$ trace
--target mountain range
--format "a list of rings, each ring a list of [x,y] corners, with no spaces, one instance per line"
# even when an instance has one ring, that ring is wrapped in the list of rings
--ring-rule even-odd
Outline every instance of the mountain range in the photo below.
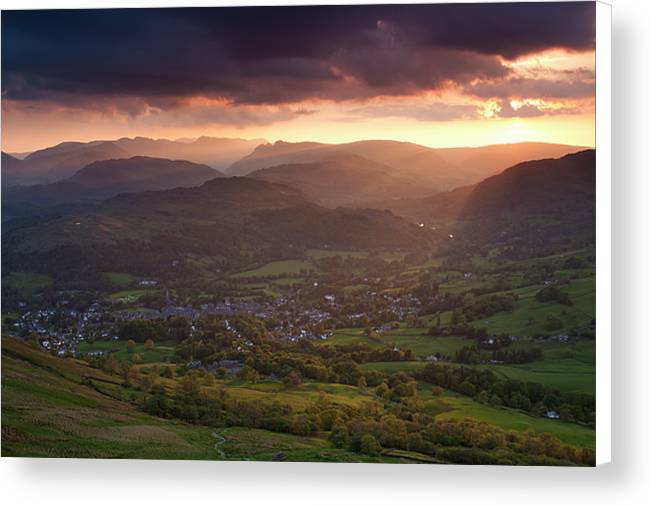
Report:
[[[260,145],[253,152],[230,166],[225,171],[227,175],[247,175],[257,170],[284,165],[311,164],[331,159],[332,153],[354,155],[385,166],[393,170],[393,176],[407,181],[416,182],[420,189],[431,193],[476,183],[514,164],[527,160],[556,157],[584,149],[576,146],[532,142],[468,148],[455,148],[435,149],[407,142],[376,140],[370,140],[341,144],[323,144],[312,142],[290,143],[280,141],[273,144]]]
[[[168,275],[172,265],[180,269],[203,257],[218,258],[224,270],[231,270],[265,259],[296,257],[304,248],[430,250],[448,244],[448,235],[472,239],[476,243],[527,236],[541,242],[594,236],[595,190],[595,151],[588,150],[554,159],[545,159],[520,163],[476,184],[422,198],[376,201],[365,208],[329,208],[314,202],[321,181],[313,187],[298,188],[261,178],[266,175],[330,171],[327,162],[311,167],[282,166],[247,177],[217,177],[194,187],[120,194],[94,206],[11,229],[3,233],[3,263],[8,270],[38,270],[53,275],[110,270]],[[372,173],[386,174],[384,166],[373,165],[367,169]],[[83,180],[97,169],[80,172],[74,179]]]
[[[193,259],[206,256],[221,258],[226,269],[242,266],[259,259],[290,255],[309,247],[358,248],[411,248],[431,242],[430,233],[387,211],[367,209],[328,209],[312,203],[299,191],[286,186],[250,178],[214,178],[198,187],[120,194],[95,207],[9,230],[2,236],[3,260],[9,269],[35,269],[55,275],[90,273],[108,269],[168,274],[172,265],[185,265]]]
[[[222,173],[208,166],[181,160],[171,160],[159,158],[138,156],[126,159],[113,159],[94,162],[86,166],[67,179],[55,183],[3,188],[2,208],[5,222],[8,217],[29,215],[44,208],[68,204],[72,205],[92,201],[100,201],[124,192],[138,192],[150,190],[160,190],[178,187],[196,186],[216,177],[223,177]]]
[[[111,141],[73,142],[64,142],[52,147],[34,151],[21,160],[3,152],[2,161],[3,186],[12,185],[56,182],[68,178],[84,167],[96,161],[129,158],[136,156],[143,156],[181,160],[207,165],[218,170],[225,168],[250,152],[265,140],[259,139],[252,140],[205,137],[190,140],[185,139],[175,141],[163,139],[137,138],[123,138]]]
[[[585,150],[558,158],[550,158],[519,163],[475,185],[470,185],[446,192],[441,192],[424,198],[400,199],[370,203],[371,207],[389,210],[393,213],[433,229],[447,229],[462,233],[476,242],[493,241],[498,235],[501,240],[524,235],[536,236],[542,241],[564,240],[574,238],[591,240],[594,236],[596,189],[595,150]]]
[[[299,163],[290,163],[257,170],[249,173],[247,177],[285,184],[300,190],[311,200],[325,206],[334,207],[344,205],[357,207],[374,200],[422,196],[432,192],[419,183],[418,179],[398,172],[393,168],[357,155],[332,151],[319,161]]]

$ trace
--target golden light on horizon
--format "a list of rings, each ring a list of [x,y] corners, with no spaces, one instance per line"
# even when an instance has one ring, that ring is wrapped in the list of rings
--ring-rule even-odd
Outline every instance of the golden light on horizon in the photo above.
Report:
[[[385,96],[337,101],[312,99],[288,104],[260,105],[235,104],[221,97],[197,96],[175,99],[173,107],[137,103],[98,105],[91,108],[77,108],[45,103],[26,108],[6,100],[2,106],[2,150],[10,152],[32,151],[67,141],[87,141],[139,136],[170,139],[205,136],[263,138],[271,142],[282,140],[290,142],[309,141],[339,143],[367,139],[389,139],[412,142],[432,147],[476,146],[531,141],[594,147],[594,98],[589,96],[581,98],[534,96],[541,86],[525,88],[523,92],[506,100],[474,96],[453,83],[440,89],[409,96]],[[540,78],[555,84],[573,85],[576,73],[589,81],[594,68],[594,52],[574,53],[558,50],[551,50],[503,64],[512,70],[514,79],[527,82]],[[558,80],[569,75],[571,79],[566,83]]]

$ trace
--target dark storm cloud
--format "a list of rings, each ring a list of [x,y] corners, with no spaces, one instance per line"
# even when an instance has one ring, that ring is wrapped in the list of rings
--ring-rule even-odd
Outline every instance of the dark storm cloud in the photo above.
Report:
[[[70,104],[124,97],[137,98],[155,107],[173,108],[184,98],[198,95],[225,99],[239,104],[281,104],[312,98],[342,100],[388,95],[407,95],[441,87],[449,83],[467,87],[477,80],[503,80],[509,72],[499,58],[509,59],[550,48],[563,48],[577,51],[594,49],[594,4],[581,2],[542,4],[479,4],[391,6],[322,6],[318,7],[32,11],[2,12],[2,94],[5,99],[24,101],[44,99]]]
[[[584,80],[568,80],[570,81],[547,79],[515,78],[507,78],[494,81],[478,82],[466,88],[466,92],[481,98],[533,97],[563,99],[574,98],[581,98],[594,96],[595,90],[595,84],[592,79]]]

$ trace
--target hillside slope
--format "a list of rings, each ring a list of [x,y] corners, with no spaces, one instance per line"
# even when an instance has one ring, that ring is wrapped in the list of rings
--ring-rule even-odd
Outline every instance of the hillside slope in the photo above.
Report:
[[[90,367],[80,360],[53,357],[10,336],[2,336],[2,457],[101,458],[200,460],[272,460],[281,451],[287,461],[335,461],[339,462],[380,461],[399,462],[389,457],[372,458],[333,448],[326,440],[270,432],[265,430],[234,427],[226,429],[197,425],[148,416],[130,399],[142,397],[142,392],[124,386],[122,378]]]
[[[7,153],[1,152],[1,159],[2,181],[2,186],[11,185],[21,180],[23,169],[23,165],[21,160]]]
[[[294,255],[297,248],[332,247],[348,249],[387,248],[400,249],[417,247],[430,243],[433,238],[428,232],[386,211],[367,209],[327,209],[311,203],[301,192],[286,186],[254,179],[233,177],[213,179],[198,187],[147,192],[122,194],[106,201],[96,208],[9,230],[3,236],[3,260],[8,270],[35,270],[59,276],[65,274],[78,276],[104,270],[174,275],[171,265],[182,265],[193,256],[218,256],[223,259],[225,269],[236,268],[257,259],[278,258]]]
[[[3,188],[2,212],[7,216],[20,217],[32,215],[42,209],[54,206],[70,205],[107,199],[120,193],[196,186],[216,177],[224,177],[221,173],[207,166],[180,160],[171,160],[147,157],[135,157],[127,159],[116,159],[94,162],[81,169],[71,177],[59,182],[42,185],[24,186]]]
[[[230,166],[226,172],[233,175],[246,175],[254,171],[283,164],[312,163],[325,160],[333,153],[345,153],[359,156],[392,168],[394,175],[417,182],[420,187],[431,192],[449,190],[459,187],[477,183],[485,178],[519,162],[536,159],[561,156],[583,149],[575,146],[541,143],[521,143],[470,148],[455,148],[435,149],[408,142],[377,140],[369,140],[342,144],[324,144],[309,142],[296,143],[278,142],[259,146],[249,155]]]
[[[498,234],[503,237],[525,233],[543,235],[549,233],[548,239],[577,235],[587,237],[594,236],[595,210],[595,150],[586,150],[559,158],[537,160],[520,163],[475,185],[459,188],[449,192],[443,192],[424,198],[377,202],[371,204],[374,208],[390,210],[394,213],[419,223],[456,229],[478,240],[485,240]]]
[[[326,206],[359,205],[372,200],[419,196],[428,192],[415,180],[399,173],[390,167],[364,158],[360,156],[343,153],[333,153],[321,161],[309,163],[295,163],[276,166],[254,171],[247,177],[289,185],[300,190],[313,201]]]
[[[108,140],[101,140],[89,142],[64,142],[57,145],[32,152],[22,160],[20,177],[13,178],[10,184],[27,184],[56,182],[69,177],[85,166],[97,161],[128,158],[142,156],[182,160],[208,165],[215,169],[222,169],[251,152],[255,147],[264,142],[263,139],[240,139],[201,137],[196,139],[174,141],[165,139],[137,138],[123,138],[112,141]]]

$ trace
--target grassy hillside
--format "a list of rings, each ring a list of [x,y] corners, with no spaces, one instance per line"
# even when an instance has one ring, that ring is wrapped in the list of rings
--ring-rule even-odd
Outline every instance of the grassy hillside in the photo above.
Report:
[[[398,458],[385,456],[369,457],[334,448],[323,439],[274,433],[265,430],[238,428],[217,429],[156,418],[142,413],[131,400],[137,393],[121,386],[119,378],[108,375],[77,360],[52,357],[13,338],[2,336],[2,456],[43,457],[231,460],[271,460],[281,452],[285,461],[376,461],[399,462]]]

